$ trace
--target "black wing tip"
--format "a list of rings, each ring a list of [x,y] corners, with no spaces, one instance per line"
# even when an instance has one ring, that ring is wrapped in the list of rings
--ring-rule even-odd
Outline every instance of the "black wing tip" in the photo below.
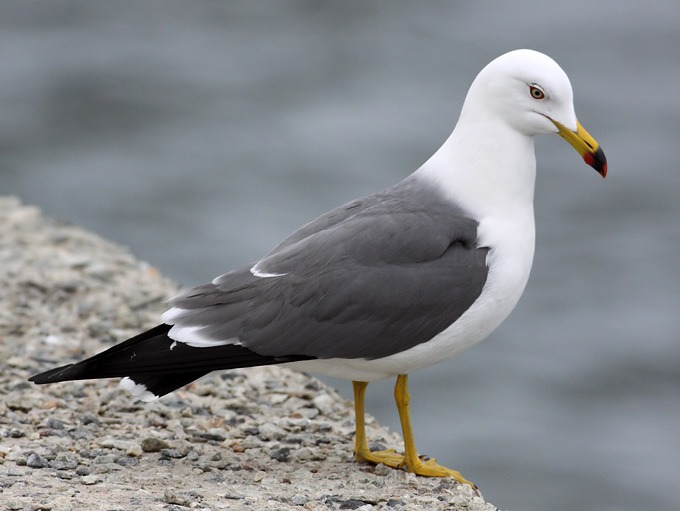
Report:
[[[124,349],[155,337],[160,336],[165,336],[172,326],[162,323],[127,340],[112,346],[108,349],[100,353],[82,361],[54,368],[32,376],[27,380],[37,384],[47,384],[56,382],[109,377],[125,376],[125,374],[119,374],[107,375],[109,374],[98,375],[93,369],[101,369],[101,364],[92,364],[93,361],[109,360],[113,356]]]
[[[63,381],[70,378],[67,377],[62,377],[64,372],[73,366],[75,364],[67,364],[67,365],[56,368],[51,369],[47,371],[31,376],[28,381],[38,384],[45,384]]]

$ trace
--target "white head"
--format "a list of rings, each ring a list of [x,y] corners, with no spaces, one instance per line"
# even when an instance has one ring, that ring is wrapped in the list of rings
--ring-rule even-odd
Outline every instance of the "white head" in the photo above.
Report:
[[[535,135],[557,133],[576,149],[586,162],[604,177],[607,171],[606,157],[599,145],[578,122],[574,111],[572,87],[569,78],[556,62],[542,53],[525,49],[510,52],[498,57],[481,70],[470,87],[457,124],[451,135],[437,152],[417,171],[418,175],[433,182],[450,197],[480,218],[489,215],[504,216],[513,208],[526,211],[532,210],[536,167],[533,141]]]
[[[516,50],[500,56],[487,65],[478,75],[471,86],[466,101],[466,106],[474,102],[476,108],[488,109],[504,120],[516,130],[527,135],[557,132],[557,128],[549,119],[555,119],[573,131],[576,131],[576,117],[573,105],[573,94],[571,84],[566,74],[554,60],[544,54],[531,50]]]
[[[474,118],[479,119],[487,115],[504,122],[516,132],[529,136],[546,133],[557,133],[568,141],[582,156],[588,165],[592,165],[603,177],[606,173],[606,160],[602,151],[597,143],[578,123],[573,104],[573,92],[569,78],[557,63],[548,56],[534,50],[522,49],[504,54],[489,63],[476,77],[469,90],[461,115],[461,120],[476,122]]]

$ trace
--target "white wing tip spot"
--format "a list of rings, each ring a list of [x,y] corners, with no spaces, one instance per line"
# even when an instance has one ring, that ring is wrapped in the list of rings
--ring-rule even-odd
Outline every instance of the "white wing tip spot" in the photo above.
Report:
[[[146,389],[146,386],[142,384],[138,384],[128,377],[124,377],[119,384],[122,388],[128,391],[135,397],[145,402],[149,402],[154,401],[159,399],[159,397]]]

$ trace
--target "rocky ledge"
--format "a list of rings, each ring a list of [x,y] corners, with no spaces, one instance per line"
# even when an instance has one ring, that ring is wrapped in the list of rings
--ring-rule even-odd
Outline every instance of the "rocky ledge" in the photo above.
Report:
[[[352,456],[354,418],[350,402],[314,378],[275,366],[212,374],[154,403],[137,403],[113,381],[70,382],[38,387],[26,381],[30,375],[58,364],[68,363],[95,353],[157,323],[165,300],[177,291],[177,286],[123,248],[79,228],[44,217],[39,210],[11,197],[0,198],[0,501],[3,509],[18,510],[226,509],[307,510],[359,509],[364,510],[443,510],[492,511],[497,509],[451,479],[425,479],[401,471],[354,463]],[[385,446],[401,448],[401,439],[367,417],[370,438]]]

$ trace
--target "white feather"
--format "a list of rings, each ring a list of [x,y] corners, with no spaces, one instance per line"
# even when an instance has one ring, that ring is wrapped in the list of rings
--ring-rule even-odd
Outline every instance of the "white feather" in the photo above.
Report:
[[[142,384],[138,384],[128,377],[124,377],[119,384],[122,388],[130,392],[134,396],[139,399],[145,402],[150,402],[158,399],[160,397],[147,390],[146,386]]]
[[[232,338],[224,340],[217,340],[208,338],[201,334],[201,330],[206,327],[201,325],[199,326],[188,326],[174,325],[167,334],[172,340],[186,344],[192,347],[203,348],[215,347],[233,344],[239,345],[240,343],[239,338]]]
[[[286,275],[286,273],[267,273],[269,272],[262,271],[258,268],[259,264],[263,261],[261,261],[256,264],[250,269],[251,274],[257,277],[262,278],[267,278],[280,277]]]

